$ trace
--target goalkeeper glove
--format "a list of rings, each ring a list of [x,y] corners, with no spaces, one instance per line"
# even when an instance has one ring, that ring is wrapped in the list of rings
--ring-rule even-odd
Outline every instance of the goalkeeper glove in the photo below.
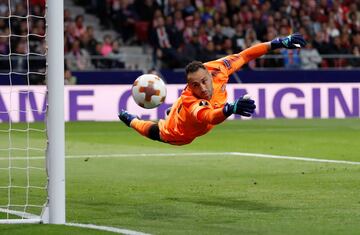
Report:
[[[299,33],[295,33],[285,37],[281,38],[277,38],[271,41],[271,48],[272,50],[281,48],[294,49],[304,47],[306,44],[306,42],[302,35]]]
[[[223,109],[223,112],[226,117],[230,116],[232,114],[238,114],[244,116],[249,117],[253,114],[256,107],[255,102],[254,100],[250,99],[250,97],[249,95],[245,95],[236,100],[232,103],[226,103]]]

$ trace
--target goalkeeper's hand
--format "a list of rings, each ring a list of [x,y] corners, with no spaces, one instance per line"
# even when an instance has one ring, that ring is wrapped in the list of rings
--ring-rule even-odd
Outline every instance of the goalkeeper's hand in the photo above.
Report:
[[[306,42],[302,35],[299,33],[295,33],[285,37],[281,38],[277,38],[271,41],[271,49],[280,49],[278,48],[294,49],[304,47],[306,44]]]
[[[223,109],[223,112],[226,117],[230,116],[232,114],[238,114],[244,116],[249,117],[253,114],[256,107],[255,102],[255,101],[251,99],[249,95],[245,95],[236,100],[232,103],[226,103]]]

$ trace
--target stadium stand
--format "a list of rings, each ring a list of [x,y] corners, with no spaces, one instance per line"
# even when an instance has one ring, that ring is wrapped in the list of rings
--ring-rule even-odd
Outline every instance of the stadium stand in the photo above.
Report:
[[[101,2],[103,11],[98,11],[99,16],[106,15],[109,20],[102,23],[106,27],[112,27],[120,33],[125,43],[146,43],[147,37],[154,50],[153,55],[154,63],[159,67],[180,68],[193,59],[204,59],[204,55],[209,55],[208,50],[217,55],[234,53],[260,41],[265,41],[276,36],[283,36],[295,31],[298,31],[305,35],[308,41],[312,42],[313,47],[307,48],[309,52],[324,55],[320,62],[307,60],[306,53],[293,55],[283,55],[285,59],[274,59],[267,62],[259,61],[249,66],[258,67],[281,67],[296,68],[301,66],[301,61],[305,60],[305,67],[346,67],[354,65],[346,58],[335,58],[331,55],[351,55],[359,46],[359,30],[360,20],[359,4],[353,1],[301,1],[297,0],[271,1],[234,1],[214,0],[196,1],[184,0],[180,1],[130,0],[115,0]],[[94,5],[89,7],[94,11],[96,5],[99,10],[100,1],[94,1]],[[276,55],[281,55],[281,51]]]
[[[358,62],[359,34],[360,20],[359,3],[350,0],[318,1],[313,0],[307,1],[291,0],[257,1],[207,0],[201,1],[182,0],[178,1],[168,0],[130,0],[90,1],[76,0],[76,4],[86,6],[87,11],[97,15],[103,28],[112,29],[119,33],[123,45],[136,45],[144,47],[152,46],[153,65],[159,68],[180,68],[192,60],[208,60],[226,54],[234,53],[258,42],[268,40],[276,36],[283,36],[295,31],[300,31],[311,44],[301,53],[288,54],[282,51],[276,52],[267,59],[261,59],[249,65],[254,68],[259,67],[311,68],[324,67],[354,67]],[[335,58],[337,54],[343,57]],[[137,49],[130,49],[131,53]]]
[[[360,19],[359,2],[348,0],[317,1],[283,0],[268,1],[264,0],[246,1],[220,0],[113,0],[65,0],[64,18],[65,22],[65,51],[68,69],[74,70],[115,69],[140,69],[146,71],[152,68],[181,68],[192,60],[208,61],[223,55],[235,53],[256,43],[269,40],[277,36],[283,36],[296,31],[302,33],[310,43],[308,47],[299,52],[276,51],[249,64],[249,68],[301,68],[305,69],[328,68],[351,68],[359,66],[360,30]],[[0,54],[1,70],[6,70],[8,65],[6,56],[9,52],[9,39],[5,36],[9,34],[8,19],[0,17]],[[44,15],[45,0],[30,0],[32,15]],[[44,20],[33,18],[30,31],[42,35],[46,32]],[[11,37],[11,52],[21,53],[26,47],[24,39]],[[14,33],[22,35],[27,29],[22,19],[11,18],[11,24],[16,25]],[[12,14],[25,15],[24,1],[14,0],[12,4]],[[44,50],[44,43],[42,39],[30,45],[30,51],[38,53]],[[9,12],[7,0],[0,0],[0,16],[7,16]],[[25,69],[20,59],[12,57],[16,68]],[[33,65],[41,68],[44,64],[40,62]]]

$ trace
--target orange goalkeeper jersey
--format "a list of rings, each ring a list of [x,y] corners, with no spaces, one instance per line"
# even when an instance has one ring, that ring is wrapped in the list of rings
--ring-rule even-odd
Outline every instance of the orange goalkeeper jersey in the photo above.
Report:
[[[213,86],[213,95],[211,100],[200,99],[194,96],[188,86],[186,86],[181,95],[173,105],[169,114],[165,120],[160,120],[158,124],[160,131],[160,138],[165,142],[176,145],[182,145],[190,143],[197,137],[205,134],[211,130],[214,126],[203,120],[198,120],[198,114],[201,109],[216,109],[221,108],[227,103],[227,96],[226,85],[230,75],[239,69],[250,60],[265,54],[268,49],[263,43],[245,50],[239,54],[235,54],[213,61],[203,64],[212,76]]]

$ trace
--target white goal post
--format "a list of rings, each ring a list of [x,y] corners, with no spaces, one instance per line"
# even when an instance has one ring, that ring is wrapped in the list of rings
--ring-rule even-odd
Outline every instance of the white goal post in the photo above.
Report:
[[[47,122],[48,136],[47,165],[49,178],[48,189],[49,200],[48,203],[49,215],[48,222],[54,224],[65,224],[65,160],[64,107],[64,41],[63,37],[64,33],[63,8],[63,0],[48,0],[48,9],[47,16],[48,28],[47,26],[48,36],[48,124]]]
[[[0,54],[0,59],[8,58],[9,72],[0,72],[0,76],[8,76],[9,84],[5,86],[0,86],[0,198],[0,224],[27,223],[38,223],[65,224],[66,220],[65,215],[65,142],[64,109],[64,43],[63,0],[46,0],[45,16],[30,15],[30,0],[15,1],[8,0],[8,15],[1,15],[0,19],[8,23],[9,31],[8,35],[0,34],[0,38],[8,38],[9,54]],[[34,94],[30,85],[30,78],[33,74],[46,76],[46,86],[43,93]],[[46,72],[35,72],[30,69],[30,59],[37,56],[46,57]],[[46,38],[46,48],[44,54],[34,53],[30,48],[32,37]],[[45,17],[46,21],[45,35],[30,32],[32,18],[40,19]],[[43,117],[47,128],[33,127],[29,120],[20,119],[29,114],[27,113]],[[27,35],[17,34],[11,29],[14,19],[27,25]],[[31,137],[33,133],[45,133],[44,147],[33,147]],[[46,104],[42,110],[35,109],[32,105],[24,102],[33,102],[34,95],[43,95]],[[27,47],[26,53],[19,53],[12,48],[13,38],[20,38]],[[25,71],[15,71],[13,58],[17,56],[26,61],[27,65]],[[13,14],[14,2],[17,4],[21,3],[28,8],[26,16]],[[13,83],[13,78],[18,75],[27,78],[27,85],[17,88]],[[42,176],[41,181],[32,181],[32,172],[46,172]],[[41,190],[46,192],[35,194],[36,203],[32,203],[31,192]],[[19,97],[23,97],[25,110],[19,107]],[[32,161],[42,160],[44,164],[33,166]],[[23,141],[25,147],[17,147],[17,141]],[[40,209],[40,213],[34,214],[30,208]],[[21,180],[15,179],[19,175],[23,176]],[[23,191],[23,196],[16,194]],[[11,118],[14,113],[17,117]],[[24,165],[18,166],[19,162]],[[16,124],[12,122],[21,122]],[[8,144],[4,144],[7,140]]]

